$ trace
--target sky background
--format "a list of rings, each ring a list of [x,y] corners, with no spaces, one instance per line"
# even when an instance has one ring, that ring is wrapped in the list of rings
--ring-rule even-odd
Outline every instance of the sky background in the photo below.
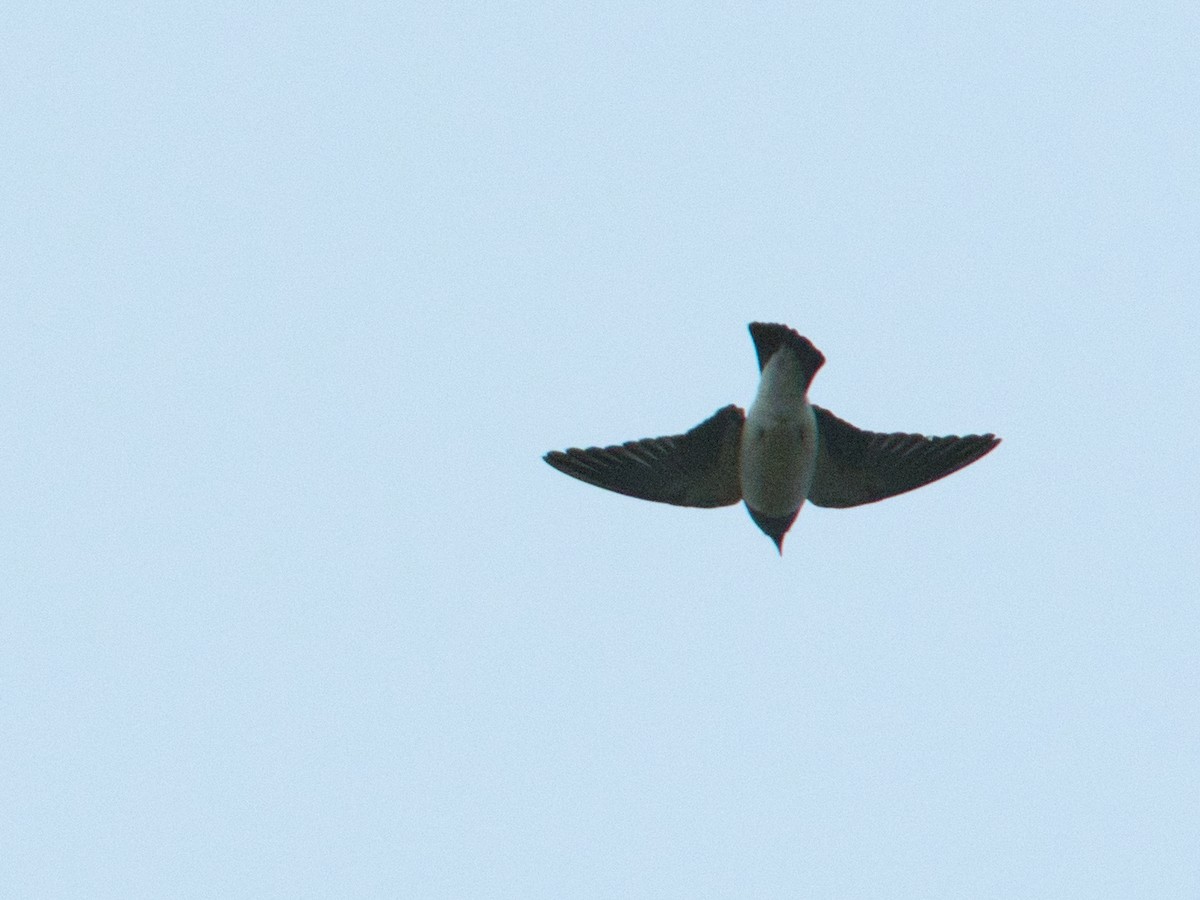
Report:
[[[0,882],[9,897],[816,898],[1189,898],[1200,897],[1200,605],[1197,444],[1200,192],[1200,8],[1194,3],[1039,3],[234,4],[16,3],[0,31]],[[758,380],[748,321],[787,322],[828,356],[812,398],[864,429],[1002,435],[998,451],[946,481],[885,503],[844,511],[805,507],[779,556],[740,506],[704,512],[635,501],[565,478],[540,461],[546,450],[683,432],[729,402],[749,404]]]

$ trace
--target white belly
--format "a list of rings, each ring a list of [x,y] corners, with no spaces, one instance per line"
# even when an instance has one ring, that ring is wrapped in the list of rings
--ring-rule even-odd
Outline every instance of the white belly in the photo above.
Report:
[[[755,416],[753,408],[743,428],[741,452],[741,472],[743,499],[756,511],[767,516],[786,516],[797,510],[805,499],[811,482],[816,454],[816,424],[811,409],[806,405],[788,418]]]
[[[741,476],[743,497],[747,505],[762,515],[774,517],[791,515],[803,503],[812,480],[817,447],[817,430],[815,416],[806,398],[807,383],[802,379],[798,361],[786,348],[774,354],[763,371],[759,389],[743,427],[741,450]]]

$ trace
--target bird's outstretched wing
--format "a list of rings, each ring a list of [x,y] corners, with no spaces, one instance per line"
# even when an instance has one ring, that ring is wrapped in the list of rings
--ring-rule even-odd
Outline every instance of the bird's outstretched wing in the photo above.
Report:
[[[819,434],[816,468],[807,499],[818,506],[843,508],[879,501],[923,486],[946,476],[981,458],[1001,441],[992,434],[959,436],[933,437],[901,433],[883,434],[861,430],[814,404]]]
[[[546,462],[560,471],[587,483],[636,498],[683,506],[708,508],[735,504],[741,499],[739,464],[741,431],[744,420],[743,409],[730,404],[684,434],[639,440],[609,447],[571,448],[564,452],[553,451],[543,456]]]

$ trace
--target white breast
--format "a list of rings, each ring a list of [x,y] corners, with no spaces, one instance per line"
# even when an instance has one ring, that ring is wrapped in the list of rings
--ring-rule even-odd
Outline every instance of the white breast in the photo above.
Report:
[[[743,497],[748,506],[766,516],[786,516],[797,510],[804,500],[811,482],[816,454],[817,431],[815,417],[805,395],[806,389],[798,361],[791,350],[784,346],[774,354],[763,369],[760,385],[743,427],[741,451],[741,473]]]

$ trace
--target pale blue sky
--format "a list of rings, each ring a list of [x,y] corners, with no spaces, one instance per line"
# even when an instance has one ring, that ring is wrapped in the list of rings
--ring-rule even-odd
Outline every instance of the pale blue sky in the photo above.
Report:
[[[1200,600],[1197,529],[1200,13],[1194,3],[505,4],[195,5],[54,2],[11,6],[0,29],[0,416],[0,691],[0,882],[11,897],[814,898],[1189,898],[1200,896]],[[780,557],[742,509],[686,510],[635,501],[565,479],[540,461],[545,450],[679,432],[753,393],[758,373],[746,322],[790,323],[827,354],[812,397],[865,429],[1001,434],[997,452],[942,483],[873,507],[802,511]]]

